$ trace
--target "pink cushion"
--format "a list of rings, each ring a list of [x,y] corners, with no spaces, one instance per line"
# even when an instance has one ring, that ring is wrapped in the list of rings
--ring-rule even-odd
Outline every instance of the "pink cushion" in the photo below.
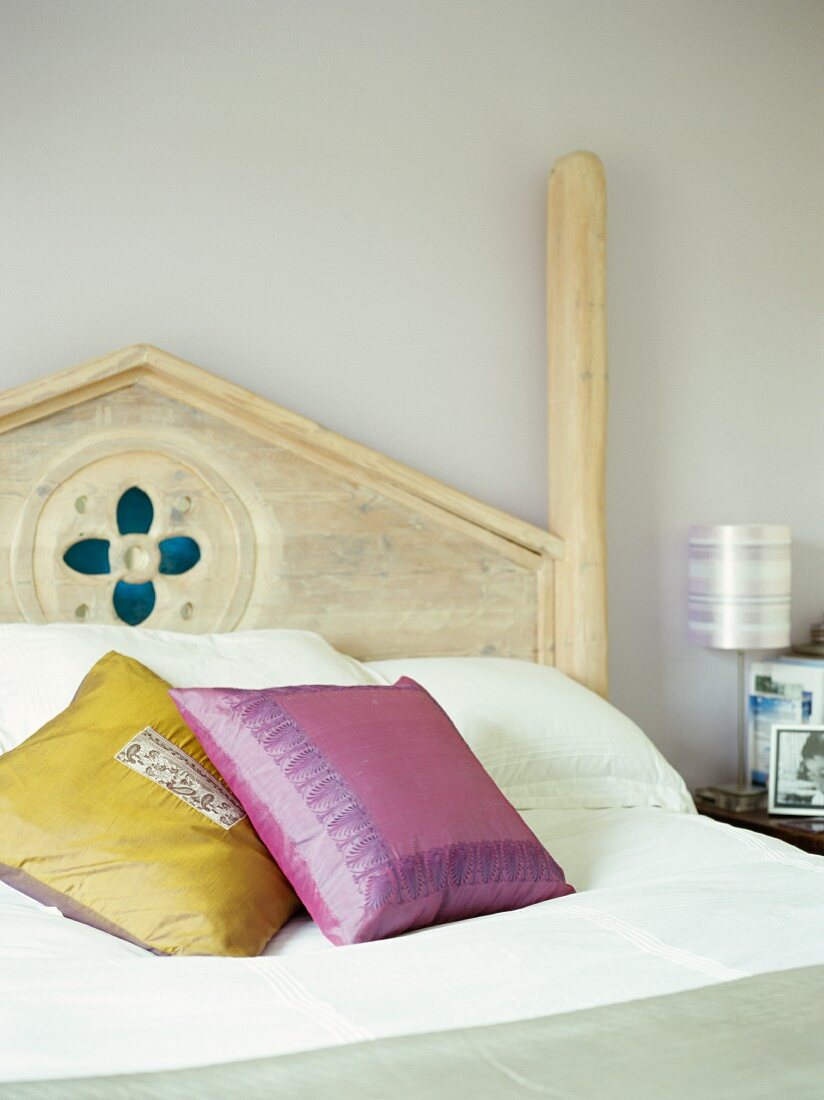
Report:
[[[415,682],[405,678],[393,686],[309,686],[261,690],[173,689],[171,696],[240,802],[266,845],[319,927],[334,944],[349,944],[387,937],[413,928],[517,908],[574,892],[556,863],[497,788],[437,703]]]

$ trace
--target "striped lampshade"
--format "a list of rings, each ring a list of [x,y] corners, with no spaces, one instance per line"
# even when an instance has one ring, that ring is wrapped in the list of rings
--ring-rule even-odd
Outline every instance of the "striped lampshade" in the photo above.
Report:
[[[692,641],[707,647],[746,650],[786,648],[790,645],[791,535],[788,525],[737,525],[692,526],[689,533],[689,570],[688,603],[689,634]]]

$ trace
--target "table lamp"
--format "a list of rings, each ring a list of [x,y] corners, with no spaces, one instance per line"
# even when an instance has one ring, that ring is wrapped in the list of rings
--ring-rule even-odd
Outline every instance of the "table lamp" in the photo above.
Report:
[[[766,789],[750,785],[746,722],[746,652],[754,650],[776,650],[790,646],[791,535],[789,526],[765,524],[694,526],[689,531],[688,623],[690,640],[706,647],[738,651],[738,783],[705,788],[696,795],[725,809],[743,811],[766,805]]]

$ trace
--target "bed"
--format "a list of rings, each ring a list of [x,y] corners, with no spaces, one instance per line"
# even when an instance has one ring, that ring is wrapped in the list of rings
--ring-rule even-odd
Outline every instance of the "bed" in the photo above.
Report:
[[[608,704],[604,507],[606,388],[604,272],[605,196],[603,169],[592,153],[574,153],[558,161],[550,178],[548,220],[550,533],[480,503],[151,346],[134,346],[0,396],[0,848],[4,782],[36,731],[66,709],[90,667],[110,652],[143,662],[171,683],[255,690],[276,683],[376,689],[407,676],[433,696],[532,832],[562,867],[574,894],[345,946],[333,946],[304,910],[292,915],[261,953],[239,957],[161,955],[19,888],[13,875],[0,875],[0,1095],[69,1097],[286,1096],[731,1096],[820,1095],[820,1029],[824,988],[824,861],[776,841],[698,817],[682,781],[639,730]]]

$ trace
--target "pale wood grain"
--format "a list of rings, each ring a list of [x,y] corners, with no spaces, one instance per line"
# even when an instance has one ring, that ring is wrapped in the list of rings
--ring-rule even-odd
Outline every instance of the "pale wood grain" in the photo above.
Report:
[[[566,553],[555,569],[555,662],[563,671],[604,696],[607,692],[607,615],[606,586],[605,471],[607,381],[605,271],[606,200],[604,169],[595,155],[579,151],[557,161],[550,178],[548,201],[548,315],[550,526],[564,541]]]
[[[21,424],[0,436],[0,561],[10,562],[10,584],[0,587],[0,619],[116,621],[110,600],[115,579],[143,580],[125,573],[125,552],[144,538],[122,538],[116,530],[115,511],[120,494],[133,483],[147,491],[156,507],[152,539],[187,533],[203,548],[202,560],[186,575],[154,578],[158,600],[145,626],[191,631],[276,626],[318,630],[340,649],[360,657],[494,653],[534,660],[539,656],[537,591],[544,557],[404,491],[378,492],[376,473],[359,480],[341,477],[337,467],[314,461],[273,434],[239,427],[233,416],[215,415],[184,399],[171,398],[143,378],[129,385]],[[86,578],[71,571],[61,558],[68,544],[92,536],[111,540],[112,575]],[[183,494],[192,502],[188,511],[173,518],[175,500]],[[82,514],[75,507],[79,497],[85,498]]]

